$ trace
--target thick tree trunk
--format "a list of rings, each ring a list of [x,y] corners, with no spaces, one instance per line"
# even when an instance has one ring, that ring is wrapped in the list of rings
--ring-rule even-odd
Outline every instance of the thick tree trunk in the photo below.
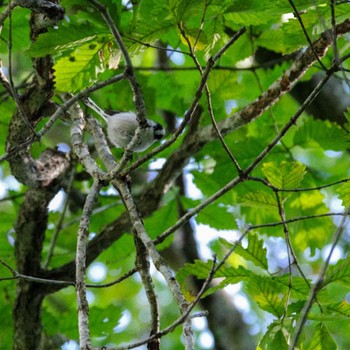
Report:
[[[51,106],[50,100],[53,95],[53,74],[51,57],[47,57],[33,60],[34,77],[30,85],[23,95],[16,97],[17,108],[10,123],[7,140],[7,149],[12,155],[9,160],[12,172],[15,177],[29,188],[20,209],[15,227],[16,236],[15,247],[16,264],[18,273],[29,276],[42,277],[41,260],[42,246],[47,227],[48,213],[48,205],[60,188],[60,184],[70,164],[66,156],[57,151],[45,150],[37,160],[32,157],[29,146],[18,151],[17,146],[34,139],[34,128]],[[41,307],[43,299],[46,294],[44,285],[19,278],[17,285],[17,292],[15,306],[13,311],[14,321],[14,350],[39,350],[41,338]],[[36,40],[37,36],[44,32],[58,20],[62,19],[64,11],[55,1],[19,1],[18,5],[29,8],[33,11],[30,19],[31,39]]]

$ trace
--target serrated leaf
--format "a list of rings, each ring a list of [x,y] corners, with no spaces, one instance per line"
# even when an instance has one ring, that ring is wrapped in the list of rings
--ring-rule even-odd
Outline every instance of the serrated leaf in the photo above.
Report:
[[[280,189],[290,189],[297,188],[302,180],[306,172],[305,169],[305,165],[298,162],[289,162],[283,161],[278,165],[273,162],[263,163],[262,171],[270,183],[274,186]]]
[[[338,348],[333,338],[323,323],[321,323],[316,326],[316,330],[313,334],[312,339],[308,347],[309,349],[322,350],[335,350]]]
[[[246,249],[239,245],[235,248],[235,253],[239,254],[242,257],[254,263],[255,265],[260,267],[266,270],[268,269],[267,252],[265,248],[263,246],[263,240],[259,240],[256,234],[250,234],[248,238],[248,246]]]
[[[171,11],[169,3],[161,2],[153,0],[147,2],[142,2],[135,8],[133,21],[134,33],[140,40],[147,41],[151,41],[157,39],[164,33],[176,25],[176,19]]]
[[[269,345],[269,349],[272,350],[288,350],[288,344],[285,336],[282,331],[283,330],[278,330],[280,331],[277,331],[270,344]]]
[[[229,278],[236,281],[232,283],[236,283],[241,281],[251,276],[252,274],[251,272],[242,266],[238,266],[237,268],[232,267],[222,266],[215,275],[215,277],[222,277]]]
[[[311,191],[302,193],[296,198],[292,201],[290,203],[291,208],[299,208],[303,210],[305,213],[305,210],[312,209],[316,212],[320,214],[322,213],[326,213],[328,210],[324,203],[324,195],[319,191],[314,190],[316,191]]]
[[[248,270],[241,266],[237,268],[222,266],[215,274],[214,278],[224,278],[219,284],[214,287],[209,288],[203,296],[204,297],[215,292],[216,291],[224,288],[228,285],[238,283],[244,280],[247,280],[251,277],[252,273]],[[210,275],[213,265],[213,261],[209,259],[206,263],[200,260],[195,260],[195,262],[191,264],[188,263],[182,268],[177,272],[177,279],[184,290],[186,280],[189,276],[193,276],[199,279],[205,280]],[[185,292],[186,296],[189,294]]]
[[[350,318],[350,304],[346,301],[341,301],[343,302],[332,304],[322,305],[322,309],[328,313],[335,314],[337,318],[342,317]]]
[[[324,285],[326,285],[333,282],[340,282],[349,285],[350,281],[350,258],[348,257],[349,258],[339,260],[335,265],[331,266],[329,266],[326,272],[326,273],[324,281]]]
[[[144,220],[146,230],[151,238],[155,238],[156,236],[160,234],[164,231],[171,225],[176,222],[177,218],[178,218],[177,213],[177,201],[173,200],[156,211],[149,217]],[[160,249],[163,248],[163,244],[156,246]],[[170,243],[168,242],[164,245],[166,246]]]
[[[110,305],[106,308],[102,308],[95,306],[91,307],[89,311],[89,322],[92,332],[93,337],[108,337],[114,334],[113,330],[120,322],[122,315],[122,308],[115,305]],[[113,309],[113,312],[110,311]]]
[[[81,46],[72,52],[69,56],[65,56],[57,60],[56,64],[54,66],[55,74],[55,87],[57,91],[64,92],[74,92],[79,91],[88,86],[97,79],[97,74],[99,70],[103,70],[103,63],[101,60],[100,50],[104,49],[105,43],[89,43]]]
[[[224,278],[219,284],[214,287],[210,287],[203,295],[203,297],[204,297],[217,291],[218,290],[224,289],[226,286],[236,284],[243,281],[247,281],[252,275],[252,273],[248,270],[242,266],[238,266],[237,268],[230,267],[226,267],[220,268],[220,269],[216,275],[215,273],[215,277],[224,277]]]
[[[98,42],[103,43],[110,42],[112,39],[111,35],[107,33],[99,33],[96,28],[91,27],[87,25],[77,27],[77,26],[69,25],[71,26],[61,26],[57,29],[52,28],[46,33],[41,34],[36,41],[32,43],[28,53],[31,57],[39,57],[48,55],[61,54],[65,51],[73,51],[79,47],[90,42]]]
[[[201,260],[195,260],[195,262],[193,263],[186,263],[183,268],[182,268],[178,271],[177,276],[178,280],[181,281],[185,279],[187,277],[191,275],[201,279],[203,279],[207,278],[210,272],[213,265],[213,261],[209,259],[206,263]]]
[[[246,25],[271,24],[280,19],[282,15],[291,11],[289,4],[285,1],[281,0],[276,0],[272,2],[263,1],[259,0],[247,0],[243,1],[238,0],[230,2],[233,4],[226,11],[231,14],[228,18],[238,24]],[[306,0],[296,0],[298,1],[293,1],[295,5],[299,10],[306,9],[310,7],[310,1]]]
[[[254,277],[249,279],[248,284],[248,291],[250,295],[257,303],[262,309],[276,316],[277,317],[281,317],[284,313],[288,293],[288,289],[280,284],[275,283],[272,278],[264,277],[255,275]]]
[[[301,125],[297,130],[294,137],[294,144],[306,148],[321,147],[325,150],[341,151],[345,151],[348,146],[348,141],[347,136],[343,129],[337,124],[326,121],[315,120],[310,118]]]
[[[250,192],[244,195],[241,200],[241,204],[245,206],[256,207],[260,209],[276,210],[277,206],[276,199],[271,193],[269,193],[261,191],[257,191],[253,192]]]
[[[290,226],[294,234],[293,241],[297,248],[303,251],[307,248],[311,248],[310,249],[311,256],[314,256],[317,248],[322,249],[329,238],[329,232],[332,232],[335,226],[334,223],[330,217],[325,217],[321,218],[316,218],[312,220],[302,220],[291,225]],[[313,212],[322,213],[324,208],[315,208]]]
[[[298,300],[307,300],[309,296],[310,292],[310,287],[305,279],[301,277],[293,276],[292,280],[290,279],[290,275],[285,275],[281,276],[275,277],[273,279],[276,283],[280,283],[286,288],[290,289],[291,294],[291,298]]]
[[[342,201],[342,205],[347,208],[350,204],[350,182],[344,182],[337,190],[338,194],[339,192],[339,197]]]
[[[228,212],[226,207],[222,205],[212,204],[200,212],[196,217],[196,221],[199,223],[209,225],[209,226],[218,230],[231,230],[237,228],[236,222],[234,217],[232,213]]]
[[[196,277],[200,279],[206,279],[209,275],[212,269],[213,265],[213,260],[209,260],[205,262],[201,260],[195,260],[195,263],[186,263],[183,268],[180,269],[177,274],[177,277],[181,280],[191,275]],[[241,266],[237,267],[239,268],[228,267],[224,265],[215,273],[215,277],[223,278],[222,277],[235,279],[239,278],[236,283],[247,277],[251,275],[250,271]]]

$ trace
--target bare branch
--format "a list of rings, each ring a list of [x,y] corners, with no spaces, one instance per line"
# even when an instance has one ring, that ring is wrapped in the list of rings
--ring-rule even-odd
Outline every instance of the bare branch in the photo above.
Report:
[[[319,57],[323,57],[326,53],[332,42],[327,30],[321,36],[313,45],[313,50],[310,47],[297,58],[291,68],[285,72],[281,78],[271,85],[269,89],[266,91],[252,103],[245,107],[240,111],[225,119],[219,122],[218,125],[222,134],[225,135],[256,119],[258,117],[268,108],[272,107],[285,93],[289,92],[294,85],[305,73],[308,69],[316,60],[313,51],[315,51]],[[348,19],[336,26],[336,32],[338,36],[346,33],[350,31],[350,20]],[[199,137],[207,142],[214,139],[213,133],[211,131],[211,127],[206,127],[201,130]],[[338,69],[337,65],[334,65],[328,70],[327,75],[331,75]]]
[[[121,175],[124,176],[140,166],[141,165],[163,150],[167,148],[176,141],[183,131],[191,119],[197,108],[200,99],[204,90],[206,82],[213,67],[216,62],[233,43],[241,36],[245,33],[246,29],[243,27],[211,58],[208,60],[207,65],[203,73],[193,100],[190,107],[186,112],[183,120],[179,126],[170,138],[165,142],[161,145],[155,148],[130,166],[130,167],[122,171]]]
[[[151,319],[151,330],[150,335],[158,334],[160,325],[160,319],[159,310],[158,299],[152,279],[150,272],[150,268],[149,257],[148,252],[145,246],[136,233],[135,232],[134,238],[136,250],[136,266],[137,270],[141,277],[144,286],[148,301],[150,305]],[[160,340],[155,338],[153,341],[148,344],[149,348],[154,349],[160,349]]]
[[[86,200],[83,211],[78,232],[77,246],[76,251],[76,287],[78,310],[78,324],[80,345],[80,349],[87,350],[91,350],[91,344],[89,326],[89,308],[86,293],[86,284],[85,280],[86,276],[86,248],[90,222],[93,206],[95,203],[101,187],[99,181],[94,181]]]
[[[242,171],[237,161],[231,152],[224,139],[220,131],[216,122],[212,105],[210,89],[207,83],[205,83],[205,89],[207,100],[207,104],[210,117],[215,131],[225,151],[226,152],[239,173]],[[203,76],[203,71],[199,62],[195,54],[195,44],[193,48],[191,43],[181,26],[178,27],[182,35],[185,39],[190,50],[190,54],[193,61],[194,61],[195,65],[202,76]],[[205,12],[204,10],[202,21],[201,24],[203,24]],[[200,30],[197,37],[196,42],[198,40],[201,30]],[[230,43],[233,44],[233,42]]]
[[[157,241],[161,242],[162,241],[180,227],[191,218],[200,212],[204,208],[212,203],[230,190],[238,184],[245,180],[248,175],[256,168],[265,157],[271,151],[287,132],[296,122],[303,112],[316,96],[329,79],[330,75],[325,77],[317,86],[309,96],[304,103],[286,125],[282,128],[280,132],[267,146],[246,169],[243,170],[239,176],[235,178],[227,184],[214,194],[206,199],[200,204],[194,208],[190,210],[171,227],[159,236],[158,235]]]
[[[54,249],[57,241],[58,236],[63,226],[63,222],[68,208],[70,192],[71,191],[75,173],[75,169],[73,168],[68,176],[68,183],[65,201],[64,203],[62,212],[54,233],[52,237],[48,253],[44,264],[44,268],[47,269],[50,263],[52,257],[54,253]]]
[[[140,85],[137,80],[134,73],[132,62],[119,31],[109,13],[107,8],[100,3],[99,1],[95,0],[87,0],[92,4],[99,10],[115,39],[123,55],[126,65],[125,75],[129,82],[131,86],[133,93],[135,106],[136,108],[137,120],[141,128],[145,128],[147,126],[146,115],[146,109]]]
[[[45,135],[52,127],[58,118],[62,116],[65,112],[79,100],[82,98],[88,96],[92,92],[119,81],[125,79],[124,74],[119,74],[105,81],[97,83],[94,85],[78,93],[70,98],[62,105],[61,105],[45,124],[39,132],[37,132],[37,136],[39,139]],[[37,140],[32,138],[17,145],[10,150],[7,153],[0,157],[0,163],[5,160],[9,159],[14,156],[20,151],[26,148]]]
[[[309,312],[313,303],[316,298],[317,294],[323,287],[323,281],[333,253],[336,246],[341,236],[342,236],[347,218],[350,212],[350,206],[345,211],[342,219],[338,227],[333,236],[332,241],[331,248],[328,255],[321,268],[317,279],[312,289],[308,299],[305,304],[300,317],[295,328],[295,332],[288,349],[292,350],[296,348],[298,341],[300,337]]]
[[[303,23],[302,19],[293,1],[292,0],[288,0],[290,4],[293,9],[294,16],[297,17],[298,20],[306,38],[309,45],[315,57],[315,58],[323,69],[325,71],[327,71],[327,69],[322,62],[319,57],[314,48],[310,38]]]

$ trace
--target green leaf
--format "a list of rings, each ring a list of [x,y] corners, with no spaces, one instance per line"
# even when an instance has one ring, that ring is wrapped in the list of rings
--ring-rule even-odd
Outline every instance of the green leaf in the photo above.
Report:
[[[350,305],[347,301],[343,301],[338,303],[332,304],[322,305],[322,308],[325,312],[330,313],[336,316],[336,319],[343,318],[343,317],[348,318],[350,318]]]
[[[200,212],[196,217],[197,223],[208,225],[213,228],[220,230],[231,230],[237,228],[237,226],[234,215],[228,211],[227,207],[221,204],[212,204]]]
[[[309,345],[308,344],[308,349],[323,350],[334,350],[338,349],[337,345],[334,340],[333,338],[323,323],[319,323],[316,327],[316,329],[314,333],[313,334],[312,339]]]
[[[110,305],[105,308],[101,308],[94,305],[89,311],[89,323],[91,331],[91,335],[97,337],[102,337],[106,338],[105,341],[111,337],[115,333],[113,330],[119,323],[122,316],[122,308],[115,305]]]
[[[209,259],[206,263],[201,260],[195,260],[195,262],[193,263],[186,263],[183,268],[180,269],[177,274],[179,281],[191,275],[196,277],[200,279],[206,279],[210,273],[211,270],[213,265],[213,261]]]
[[[196,278],[205,280],[209,275],[213,265],[213,261],[209,259],[206,263],[200,260],[195,260],[194,263],[186,263],[183,268],[178,271],[176,276],[179,283],[183,292],[187,299],[192,299],[191,291],[187,290],[191,287],[187,287],[187,281],[190,276],[195,276]]]
[[[260,308],[272,314],[277,317],[281,317],[284,313],[288,296],[288,288],[276,283],[272,278],[264,277],[255,275],[248,280],[248,291],[252,298],[256,301]]]
[[[274,282],[278,283],[282,285],[286,288],[290,289],[291,294],[291,298],[295,299],[296,300],[307,300],[309,296],[310,292],[310,289],[311,281],[309,281],[310,285],[305,281],[306,280],[302,277],[293,276],[291,279],[290,275],[285,275],[281,276],[273,277]]]
[[[219,284],[214,287],[210,287],[204,294],[203,297],[204,297],[217,291],[218,290],[224,289],[225,287],[229,285],[233,285],[243,281],[247,281],[251,278],[253,278],[254,274],[247,269],[242,266],[238,266],[237,268],[224,266],[215,274],[215,277],[224,277],[224,278]]]
[[[291,8],[287,1],[281,0],[270,1],[252,0],[247,0],[243,1],[239,0],[234,0],[236,1],[232,1],[232,5],[228,8],[226,12],[231,14],[227,18],[233,21],[238,24],[245,25],[254,25],[265,24],[279,22],[282,15],[291,12]],[[296,0],[298,1],[293,1],[298,10],[306,9],[310,7],[310,1],[306,0]]]
[[[162,1],[151,0],[149,1],[143,1],[135,8],[133,22],[134,33],[133,34],[143,41],[152,41],[160,38],[162,34],[166,33],[172,28],[176,27],[176,19],[173,12],[171,10],[171,5],[166,2]]]
[[[271,193],[270,192],[258,191],[253,191],[255,192],[250,192],[244,195],[241,199],[241,204],[245,206],[248,206],[258,208],[260,211],[261,209],[276,210],[278,207],[276,201],[276,197]]]
[[[239,266],[236,268],[229,266],[225,266],[224,264],[218,271],[215,275],[215,277],[224,277],[231,280],[231,283],[237,283],[243,280],[244,279],[246,279],[252,275],[252,273],[248,270],[242,266]]]
[[[288,344],[285,335],[284,335],[282,330],[278,330],[280,331],[277,331],[269,346],[269,349],[272,350],[287,350],[288,348]]]
[[[177,202],[174,200],[169,202],[169,203],[153,213],[150,217],[147,217],[144,221],[145,227],[149,235],[152,239],[159,235],[164,231],[170,226],[175,223],[178,217],[177,212],[178,214]],[[172,241],[172,237],[171,237],[161,244],[156,247],[161,250],[168,246]]]
[[[4,285],[2,280],[2,288],[4,296],[0,303],[1,308],[0,319],[2,330],[0,333],[0,343],[2,349],[9,349],[13,348],[13,337],[10,337],[7,335],[12,334],[14,325],[13,322],[13,318],[9,316],[13,313],[13,305],[10,304],[9,296],[7,295],[7,291],[15,288],[14,285],[12,287]],[[5,301],[5,294],[7,299]]]
[[[316,253],[316,248],[322,249],[322,248],[329,238],[329,234],[335,227],[334,222],[331,217],[319,217],[321,218],[316,218],[297,221],[288,225],[290,230],[294,245],[302,251],[309,247],[312,255]],[[319,191],[307,191],[293,196],[288,203],[287,212],[293,212],[295,216],[305,216],[329,213],[329,210],[325,204],[324,195]]]
[[[255,265],[260,267],[266,270],[268,269],[267,253],[266,248],[263,247],[264,242],[263,241],[258,239],[257,235],[251,233],[248,237],[248,246],[246,249],[239,245],[236,247],[235,252],[236,253],[247,260],[252,261]]]
[[[347,257],[349,258],[339,260],[335,265],[331,266],[329,266],[326,272],[325,278],[324,281],[324,286],[330,283],[337,282],[344,283],[342,284],[349,285],[350,281],[350,257]]]
[[[105,43],[91,42],[81,46],[70,54],[69,56],[65,56],[57,60],[56,64],[54,66],[55,74],[55,87],[57,91],[64,92],[74,92],[82,90],[87,86],[96,81],[98,70],[103,70],[104,66],[101,60],[100,50],[105,49]]]
[[[93,27],[87,24],[78,26],[71,25],[61,26],[57,29],[50,28],[48,32],[39,36],[37,40],[33,42],[27,53],[32,57],[40,57],[48,55],[62,54],[66,51],[73,51],[82,46],[91,42],[93,46],[95,42],[104,43],[109,42],[113,39],[109,33],[100,33],[100,31]]]
[[[297,130],[294,137],[294,144],[304,148],[308,148],[321,147],[325,150],[341,151],[345,151],[348,147],[348,143],[347,136],[343,129],[337,124],[326,121],[315,120],[309,117]]]
[[[270,346],[270,344],[273,340],[276,333],[281,330],[281,324],[278,322],[272,322],[272,323],[268,325],[267,330],[263,337],[261,339],[257,347],[257,350],[268,350]]]
[[[29,47],[30,43],[29,26],[28,27],[29,14],[28,10],[23,8],[17,7],[16,10],[11,12],[12,17],[11,26],[11,30],[12,38],[11,47],[12,53],[20,52],[21,56],[25,50]],[[1,53],[7,53],[9,46],[9,22],[5,17],[1,24],[1,31],[0,50]],[[1,12],[5,10],[3,8]],[[16,57],[16,62],[18,59]],[[6,10],[7,12],[7,5]]]
[[[271,184],[279,189],[290,189],[297,188],[303,179],[306,172],[305,169],[305,165],[298,162],[289,162],[283,161],[278,165],[273,162],[264,163],[262,169],[263,173]]]
[[[337,190],[338,194],[339,192],[339,197],[342,201],[342,205],[347,208],[350,204],[350,182],[344,182]]]
[[[220,289],[222,289],[231,284],[236,284],[244,280],[248,279],[253,275],[250,271],[241,266],[237,268],[230,267],[223,265],[215,274],[214,278],[224,278],[217,286],[209,288],[207,292],[202,296],[204,297]],[[185,281],[190,275],[203,280],[207,279],[211,272],[213,265],[213,261],[209,259],[206,263],[200,260],[195,260],[195,262],[191,264],[189,263],[185,264],[177,273],[177,279],[184,290],[185,288]]]

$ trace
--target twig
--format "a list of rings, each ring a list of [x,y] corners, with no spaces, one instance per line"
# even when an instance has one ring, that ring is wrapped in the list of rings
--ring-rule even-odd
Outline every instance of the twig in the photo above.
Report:
[[[79,337],[80,349],[89,350],[91,345],[89,326],[89,308],[86,293],[86,250],[89,227],[93,206],[99,193],[101,186],[99,181],[94,181],[86,200],[83,210],[79,228],[78,231],[78,235],[76,253],[76,287],[78,310],[78,321]]]
[[[309,220],[320,218],[336,216],[346,216],[347,214],[343,212],[333,212],[331,213],[317,214],[313,215],[303,216],[293,218],[282,221],[275,222],[256,225],[250,225],[248,230],[254,230],[262,228],[276,227],[279,226],[300,221]],[[53,280],[45,278],[40,278],[21,274],[16,271],[7,265],[2,262],[4,262],[0,257],[0,263],[9,268],[14,277],[4,278],[0,278],[0,280],[11,279],[19,279],[19,278],[34,282],[42,283],[47,284],[70,285],[74,286],[75,282],[71,281],[57,280]],[[102,284],[86,284],[86,287],[91,288],[107,288],[123,281],[138,271],[135,267],[122,276],[115,280],[108,283]],[[158,245],[164,241],[158,237],[153,240],[154,245]]]
[[[159,330],[159,326],[158,303],[149,271],[147,256],[149,255],[157,268],[162,274],[167,282],[170,289],[182,315],[186,313],[187,307],[187,303],[173,274],[154,246],[152,241],[148,236],[145,230],[137,208],[125,179],[115,178],[112,183],[118,190],[120,194],[130,218],[133,228],[137,250],[137,264],[138,270],[142,278],[150,304],[152,317],[152,334],[157,334]],[[105,161],[105,165],[108,170],[113,169],[116,163],[111,155],[104,136],[97,122],[89,119],[88,124],[94,138],[97,151],[101,158]],[[193,349],[193,336],[190,321],[184,322],[184,333],[186,349]]]
[[[10,0],[8,6],[9,28],[9,37],[8,50],[9,78],[9,86],[11,95],[13,98],[15,102],[19,112],[24,122],[31,132],[34,138],[38,138],[32,124],[30,123],[26,114],[24,110],[21,102],[18,95],[13,82],[12,69],[12,19],[11,2]]]
[[[192,117],[196,109],[205,87],[206,82],[213,67],[216,62],[223,54],[239,37],[245,33],[246,29],[243,27],[212,57],[208,60],[207,65],[204,71],[200,82],[191,105],[186,112],[184,116],[183,120],[179,126],[170,138],[165,142],[159,146],[155,148],[130,166],[126,169],[121,172],[121,176],[124,176],[134,170],[157,154],[163,150],[167,148],[176,141],[183,131]]]
[[[323,70],[327,71],[327,69],[324,65],[320,59],[313,46],[313,44],[308,34],[304,25],[301,17],[293,1],[292,0],[288,0],[292,8],[293,8],[294,14],[297,18],[299,22],[304,34],[307,41],[316,59],[320,65],[323,69]]]
[[[328,75],[323,78],[311,93],[300,108],[284,127],[282,128],[280,132],[265,148],[256,158],[246,169],[242,171],[240,175],[232,180],[218,191],[211,196],[206,199],[200,204],[194,208],[190,210],[176,222],[173,226],[168,229],[157,238],[157,242],[162,241],[180,227],[191,218],[200,212],[204,208],[212,203],[230,190],[238,184],[246,179],[246,178],[259,164],[265,157],[275,146],[282,138],[292,126],[296,124],[296,122],[301,115],[318,94],[322,88],[326,83],[329,79],[331,75]]]
[[[66,212],[68,208],[70,194],[74,178],[75,173],[75,169],[73,168],[70,172],[68,180],[68,184],[66,192],[66,197],[64,203],[62,212],[59,220],[56,226],[56,228],[51,240],[49,247],[48,253],[44,264],[44,268],[47,269],[49,265],[54,252],[54,251],[58,236],[63,227],[63,224]]]
[[[150,268],[149,257],[148,252],[144,244],[140,239],[137,234],[134,234],[134,238],[136,250],[136,264],[137,270],[140,276],[145,289],[146,295],[150,306],[151,320],[151,334],[158,334],[160,326],[160,320],[158,300],[153,281],[150,272]],[[160,349],[160,340],[156,338],[148,345],[155,349]]]
[[[198,32],[196,36],[196,38],[193,45],[193,50],[191,47],[191,56],[193,56],[194,52],[196,49],[197,44],[200,36],[203,31],[204,23],[207,10],[208,6],[208,3],[206,2],[204,2],[204,7],[202,12],[202,16],[199,27]],[[187,35],[186,37],[186,41],[188,42]]]
[[[316,60],[312,51],[310,47],[304,52],[302,53],[298,59],[296,59],[292,66],[283,74],[281,78],[271,85],[268,90],[261,95],[253,102],[246,106],[242,110],[223,120],[217,123],[223,136],[237,129],[246,124],[251,122],[258,117],[268,108],[272,106],[285,94],[290,91],[292,87],[305,73],[308,69]],[[326,54],[328,47],[333,43],[326,30],[321,36],[313,45],[314,50],[317,51],[318,57],[322,57]],[[199,134],[199,141],[207,142],[215,138],[211,132],[211,127],[204,127]],[[348,19],[337,25],[336,30],[338,36],[346,33],[350,31],[350,19]],[[327,72],[328,76],[332,75],[338,69],[338,65],[333,65]],[[343,62],[344,58],[340,61]]]
[[[337,48],[337,44],[336,37],[337,36],[336,29],[335,9],[335,0],[330,0],[331,19],[331,27],[332,25],[331,33],[333,41],[332,47],[333,45],[333,50],[334,60],[336,64],[339,64],[340,62],[339,57],[339,53]]]
[[[0,257],[0,264],[1,264],[7,268],[11,273],[13,277],[10,277],[0,278],[0,281],[7,280],[21,279],[33,282],[48,284],[63,285],[74,285],[74,282],[68,281],[61,281],[46,279],[37,277],[29,276],[21,274],[16,271],[2,259]]]
[[[38,139],[32,138],[18,145],[7,153],[0,157],[0,163],[6,160],[21,150],[27,147],[45,135],[52,127],[58,118],[66,112],[75,103],[82,98],[88,96],[92,92],[119,81],[125,79],[124,74],[119,74],[115,76],[102,82],[97,83],[94,85],[80,92],[73,96],[69,99],[62,105],[61,105],[45,124],[40,131],[36,133]]]
[[[333,213],[329,213],[319,214],[304,216],[296,217],[291,219],[287,219],[284,221],[280,221],[272,223],[261,224],[257,225],[250,225],[251,229],[255,229],[272,227],[276,227],[282,225],[300,221],[309,220],[317,218],[329,217],[334,216],[342,216],[346,215],[342,212],[335,212]]]
[[[50,279],[31,276],[21,274],[16,271],[2,259],[0,257],[0,263],[8,269],[11,273],[13,277],[4,277],[0,278],[0,281],[9,280],[21,279],[29,281],[43,284],[54,285],[75,286],[75,281],[54,280]],[[95,288],[99,289],[103,288],[107,288],[117,284],[123,281],[138,271],[135,267],[119,278],[111,282],[104,284],[86,284],[86,288]]]
[[[138,239],[140,239],[147,249],[148,253],[152,259],[153,262],[158,271],[162,274],[166,281],[176,303],[180,309],[181,315],[185,315],[187,312],[189,307],[187,302],[181,291],[181,289],[177,281],[169,267],[156,249],[152,241],[149,237],[145,229],[128,187],[123,181],[116,180],[118,189],[124,201],[125,206],[130,216],[134,231]],[[186,350],[192,350],[194,347],[193,333],[190,319],[185,319],[183,325],[183,333],[185,346]]]
[[[239,173],[241,172],[240,166],[227,145],[220,131],[216,122],[212,105],[211,96],[210,90],[207,81],[205,84],[205,90],[207,99],[208,111],[215,131],[225,151],[226,152]],[[202,77],[203,75],[203,71],[199,62],[195,54],[195,43],[193,47],[192,47],[191,43],[186,34],[181,26],[179,26],[179,31],[180,29],[181,34],[185,39],[190,50],[191,57],[195,64]],[[200,30],[195,42],[197,42],[201,31]],[[204,22],[204,17],[205,11],[204,12],[202,20]],[[231,42],[231,46],[232,44],[235,42]],[[206,11],[206,6],[205,9]]]
[[[100,3],[99,1],[95,0],[87,0],[99,10],[102,16],[114,37],[116,42],[120,49],[124,58],[126,65],[126,69],[125,74],[131,86],[133,93],[135,106],[136,110],[137,120],[141,128],[145,128],[147,126],[146,115],[146,110],[140,84],[138,82],[135,76],[131,59],[119,31],[109,13],[107,8]]]
[[[5,21],[7,17],[9,17],[10,14],[13,9],[18,5],[16,1],[12,1],[10,0],[8,5],[5,9],[0,15],[0,32],[1,34],[3,24]]]
[[[342,66],[342,61],[339,56],[339,52],[338,50],[336,38],[337,36],[336,22],[335,13],[335,0],[331,0],[330,2],[331,18],[331,34],[333,41],[332,47],[333,49],[334,60],[335,64],[339,65],[339,69],[341,70],[343,78],[349,88],[350,85],[348,75],[345,74],[345,70]]]
[[[290,350],[294,350],[296,348],[299,338],[300,337],[309,312],[311,308],[312,304],[316,297],[318,292],[322,289],[323,285],[323,281],[331,258],[335,248],[343,232],[347,218],[350,212],[350,207],[348,207],[344,213],[344,215],[338,227],[333,236],[331,248],[329,253],[321,268],[317,279],[312,289],[309,297],[306,302],[296,326],[294,335],[291,341],[289,348]]]
[[[176,49],[171,48],[167,47],[164,47],[143,42],[135,38],[125,35],[123,37],[131,41],[135,42],[148,48],[152,48],[158,50],[163,50],[167,52],[171,52],[178,53],[185,55],[190,55],[190,53]],[[134,70],[136,70],[136,67],[134,67]]]
[[[101,179],[105,178],[105,174],[99,167],[96,162],[91,156],[89,150],[87,146],[84,142],[83,136],[83,132],[85,127],[85,121],[83,117],[83,113],[78,104],[75,104],[71,109],[72,119],[73,121],[71,129],[71,143],[73,147],[74,152],[81,162],[87,171],[93,178],[97,178]]]
[[[91,343],[89,327],[89,308],[86,296],[86,256],[88,231],[94,204],[99,193],[102,184],[101,180],[105,175],[92,158],[86,145],[83,141],[83,132],[85,125],[83,114],[78,104],[75,104],[71,109],[72,118],[73,122],[71,130],[71,142],[76,155],[84,166],[87,172],[91,175],[94,180],[92,187],[86,199],[78,231],[78,235],[76,253],[76,287],[78,310],[78,324],[80,349],[85,350],[91,349]]]
[[[216,266],[216,258],[214,258],[212,266],[210,271],[195,299],[190,305],[186,313],[184,314],[170,325],[156,334],[151,335],[148,339],[133,343],[126,346],[118,347],[113,347],[109,350],[122,350],[131,349],[140,346],[144,344],[149,343],[155,339],[160,338],[174,331],[174,329],[183,323],[186,318],[205,317],[209,314],[205,311],[194,314],[190,317],[190,313],[193,309],[196,306],[206,290],[209,284],[212,280],[216,271],[217,271]]]
[[[137,270],[138,269],[134,268],[132,269],[123,275],[119,278],[114,281],[108,283],[102,284],[86,284],[86,287],[91,288],[106,288],[117,284],[123,281],[137,272]]]
[[[278,188],[274,186],[267,181],[263,179],[251,176],[248,176],[247,179],[263,183],[264,185],[276,191],[281,192],[302,192],[313,191],[322,189],[330,187],[343,183],[350,181],[350,178],[347,178],[333,182],[328,184],[322,185],[316,187],[304,188],[284,189]]]

